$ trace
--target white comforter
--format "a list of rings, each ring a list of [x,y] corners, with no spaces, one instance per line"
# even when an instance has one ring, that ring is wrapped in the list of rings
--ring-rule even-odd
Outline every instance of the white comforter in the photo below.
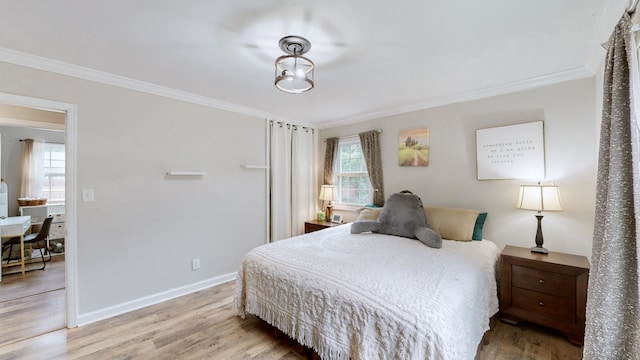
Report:
[[[234,308],[242,318],[248,313],[255,314],[306,346],[314,348],[323,359],[473,359],[484,332],[489,329],[489,318],[499,310],[494,270],[499,254],[498,248],[490,240],[462,242],[444,240],[442,249],[432,249],[415,240],[379,234],[350,234],[350,225],[347,224],[261,246],[246,254],[238,272]]]

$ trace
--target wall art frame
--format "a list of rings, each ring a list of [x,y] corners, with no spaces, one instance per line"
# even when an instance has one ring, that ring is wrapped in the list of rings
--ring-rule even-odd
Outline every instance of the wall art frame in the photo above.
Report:
[[[402,130],[399,134],[398,161],[399,166],[429,166],[429,139],[430,133],[429,128],[420,128],[418,129]]]
[[[535,121],[533,122],[480,129],[476,129],[476,154],[477,180],[516,179],[543,179],[545,175],[544,121]]]

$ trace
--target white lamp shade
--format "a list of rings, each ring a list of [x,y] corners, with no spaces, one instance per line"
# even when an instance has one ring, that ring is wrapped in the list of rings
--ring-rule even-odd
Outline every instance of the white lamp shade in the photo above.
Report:
[[[557,186],[549,185],[521,185],[517,203],[517,208],[528,210],[547,211],[562,211],[561,201],[560,200],[559,189]]]
[[[337,187],[334,185],[322,185],[320,193],[319,199],[325,201],[332,201],[337,200]]]

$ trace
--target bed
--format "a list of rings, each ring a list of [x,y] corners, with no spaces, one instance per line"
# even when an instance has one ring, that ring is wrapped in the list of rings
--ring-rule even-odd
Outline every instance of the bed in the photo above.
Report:
[[[444,240],[441,249],[429,248],[417,240],[375,233],[350,234],[350,223],[257,247],[245,255],[239,269],[233,306],[238,315],[254,314],[306,346],[312,348],[324,359],[473,359],[483,335],[489,328],[489,318],[498,311],[495,270],[500,250],[489,240],[463,242]]]

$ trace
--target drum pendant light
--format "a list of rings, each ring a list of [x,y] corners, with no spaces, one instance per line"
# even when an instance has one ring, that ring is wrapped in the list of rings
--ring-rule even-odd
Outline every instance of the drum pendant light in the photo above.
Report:
[[[280,90],[289,93],[302,93],[312,89],[314,86],[314,71],[315,65],[311,60],[303,56],[311,47],[311,43],[306,39],[302,37],[293,35],[284,37],[279,42],[279,46],[282,51],[288,54],[278,57],[275,62],[275,86]]]

